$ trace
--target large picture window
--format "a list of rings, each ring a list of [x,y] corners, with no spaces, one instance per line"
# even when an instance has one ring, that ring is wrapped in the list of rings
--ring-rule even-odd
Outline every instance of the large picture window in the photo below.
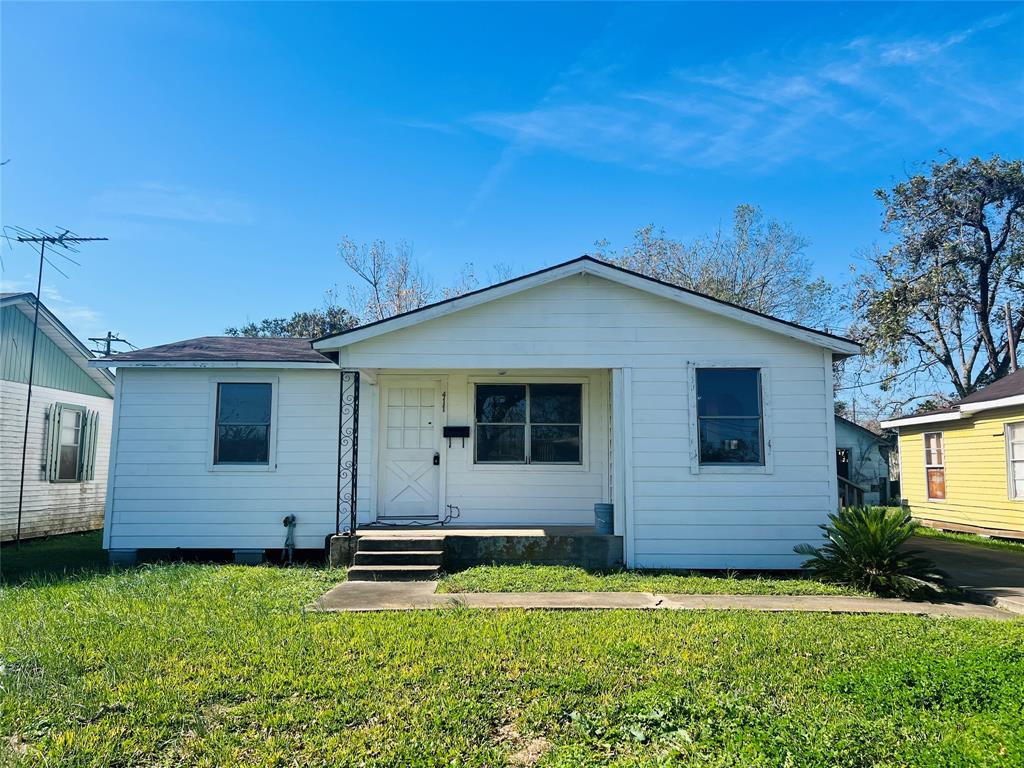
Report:
[[[217,409],[215,430],[214,465],[265,465],[269,464],[272,402],[272,385],[268,383],[232,383],[217,384]]]
[[[582,464],[581,444],[582,422],[582,384],[477,384],[475,392],[475,420],[476,424],[475,461],[480,464]]]
[[[764,442],[760,371],[755,368],[697,368],[696,373],[697,413],[700,465],[764,465]]]

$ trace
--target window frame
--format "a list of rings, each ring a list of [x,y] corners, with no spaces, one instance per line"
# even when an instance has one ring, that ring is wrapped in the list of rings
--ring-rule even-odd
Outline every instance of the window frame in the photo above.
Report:
[[[469,422],[472,426],[472,445],[467,447],[467,465],[473,471],[491,471],[504,472],[525,470],[543,472],[559,471],[582,472],[589,471],[589,389],[590,379],[585,377],[529,375],[524,376],[472,377],[468,378],[467,405]],[[476,462],[477,451],[476,390],[478,385],[519,385],[527,387],[527,421],[523,428],[530,426],[529,417],[529,384],[572,384],[581,386],[580,443],[580,461],[553,463],[546,462],[532,463],[528,461],[518,462]],[[529,440],[524,449],[529,455]]]
[[[924,457],[924,479],[926,502],[945,502],[948,497],[948,490],[946,480],[945,448],[944,431],[928,431],[922,433],[922,438]],[[944,497],[932,497],[930,493],[929,478],[929,470],[941,469],[942,473],[943,489]],[[940,449],[942,457],[941,463],[937,464],[929,464],[929,454],[928,439],[929,435],[938,435],[940,442]]]
[[[207,443],[207,468],[208,472],[228,474],[260,472],[272,472],[277,470],[277,437],[279,430],[278,410],[279,378],[275,376],[251,376],[241,374],[237,375],[220,375],[209,378],[209,412],[206,437]],[[216,453],[218,422],[219,384],[249,384],[269,384],[271,388],[271,401],[270,432],[268,442],[268,463],[216,463]]]
[[[685,406],[688,413],[690,444],[689,449],[691,474],[774,474],[771,368],[769,362],[762,359],[733,358],[729,359],[687,361],[687,392],[689,401]],[[751,463],[700,463],[700,442],[697,391],[697,370],[712,368],[735,369],[755,369],[759,372],[762,440],[762,462],[757,464]]]
[[[1004,422],[1005,458],[1007,477],[1007,487],[1008,499],[1012,501],[1024,502],[1024,487],[1021,488],[1019,494],[1016,485],[1013,470],[1012,443],[1012,428],[1020,426],[1024,430],[1024,421]],[[1024,455],[1019,460],[1024,461]]]
[[[57,431],[57,442],[56,449],[57,453],[55,460],[57,464],[56,478],[50,482],[66,484],[82,483],[82,454],[87,408],[81,405],[60,402],[61,415],[60,422],[56,425]],[[65,445],[61,440],[64,413],[75,412],[79,421],[77,432],[77,449],[74,478],[60,478],[60,458],[61,448]]]

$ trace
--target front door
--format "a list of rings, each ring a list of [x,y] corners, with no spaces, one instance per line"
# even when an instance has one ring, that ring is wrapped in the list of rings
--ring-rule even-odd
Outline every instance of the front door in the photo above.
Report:
[[[439,514],[441,410],[442,389],[439,382],[404,382],[384,385],[381,392],[382,402],[379,505],[378,516],[382,518],[437,518]]]

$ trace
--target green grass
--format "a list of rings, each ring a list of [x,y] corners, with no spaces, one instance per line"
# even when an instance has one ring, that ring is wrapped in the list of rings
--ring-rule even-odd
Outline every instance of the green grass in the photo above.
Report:
[[[48,575],[52,577],[60,577],[78,573],[109,572],[107,554],[102,548],[102,531],[95,531],[79,534],[71,534],[36,540],[25,541],[19,546],[11,543],[0,546],[0,582],[14,584],[34,576]]]
[[[915,535],[928,538],[952,541],[995,550],[1009,551],[1024,555],[1024,541],[1016,541],[988,538],[968,533],[961,533],[944,531],[928,527],[922,526],[917,529]]]
[[[629,571],[606,573],[590,572],[578,567],[521,565],[475,567],[443,577],[438,587],[438,592],[565,592],[569,591],[608,592],[612,591],[693,594],[804,595],[852,595],[865,594],[850,588],[826,583],[799,576],[788,577],[742,576],[734,574],[719,576],[657,572]]]
[[[1024,623],[913,617],[723,612],[572,612],[478,611],[456,608],[424,612],[330,615],[304,613],[300,608],[336,581],[336,573],[323,569],[178,564],[88,574],[0,589],[0,765],[97,766],[500,766],[537,758],[540,766],[840,766],[1000,766],[1024,764]]]

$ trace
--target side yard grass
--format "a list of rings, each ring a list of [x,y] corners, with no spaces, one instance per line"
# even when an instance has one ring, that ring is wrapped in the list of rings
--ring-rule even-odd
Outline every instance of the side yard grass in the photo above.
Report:
[[[0,549],[0,583],[16,584],[35,575],[48,575],[56,577],[77,573],[110,571],[106,553],[102,548],[102,531],[93,531],[85,533],[61,535],[44,539],[24,541],[20,546],[13,543],[5,543]]]
[[[300,608],[336,581],[336,573],[323,569],[179,564],[149,566],[69,580],[0,588],[0,764],[77,766],[524,766],[771,766],[860,768],[877,765],[956,767],[1024,765],[1024,729],[1020,728],[1024,685],[1024,623],[914,617],[716,612],[578,612],[441,610],[337,615],[304,613]]]
[[[1024,541],[1018,541],[994,538],[988,538],[974,534],[945,531],[923,526],[916,530],[915,535],[926,538],[951,541],[962,543],[989,549],[1016,552],[1024,557]]]
[[[591,572],[578,567],[525,565],[502,565],[498,566],[480,566],[444,576],[438,586],[438,592],[453,593],[478,592],[610,592],[614,591],[688,594],[801,595],[856,595],[867,594],[852,588],[824,583],[798,574],[790,576],[742,575],[731,573],[715,575],[650,571],[624,571],[604,573]]]

